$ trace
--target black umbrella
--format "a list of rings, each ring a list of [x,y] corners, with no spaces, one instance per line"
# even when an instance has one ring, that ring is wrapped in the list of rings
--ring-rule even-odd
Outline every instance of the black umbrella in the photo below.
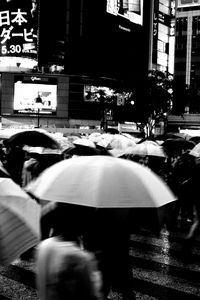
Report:
[[[200,136],[194,136],[190,138],[189,141],[191,141],[195,143],[196,144],[200,143]]]
[[[102,147],[96,148],[91,147],[82,145],[74,145],[74,147],[71,147],[63,151],[62,153],[65,155],[73,156],[74,155],[80,156],[97,155],[107,155],[111,156],[111,155],[108,151],[108,150]]]
[[[5,146],[21,146],[26,145],[36,147],[43,147],[47,148],[56,149],[60,148],[60,144],[54,139],[45,133],[34,130],[26,130],[28,131],[23,131],[15,134],[13,135],[9,138],[4,141]]]
[[[166,153],[169,154],[177,153],[181,153],[182,150],[188,150],[193,149],[196,144],[192,141],[186,140],[182,138],[178,138],[172,139],[174,138],[168,138],[170,139],[166,139],[163,143],[162,146]]]

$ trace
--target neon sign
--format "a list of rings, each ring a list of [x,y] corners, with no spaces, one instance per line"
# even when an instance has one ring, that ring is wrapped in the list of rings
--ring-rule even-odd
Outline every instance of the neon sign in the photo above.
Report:
[[[25,1],[21,0],[11,0],[0,7],[0,56],[19,56],[35,58],[37,57],[38,21],[38,9],[37,0],[29,0]]]
[[[107,12],[117,16],[119,16],[123,17],[136,24],[142,25],[143,23],[143,0],[107,0]]]

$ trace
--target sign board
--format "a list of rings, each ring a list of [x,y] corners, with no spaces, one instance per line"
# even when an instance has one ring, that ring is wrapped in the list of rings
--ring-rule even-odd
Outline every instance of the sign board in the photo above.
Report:
[[[33,76],[28,76],[15,76],[14,85],[14,113],[21,114],[30,114],[37,113],[39,108],[41,114],[56,114],[57,102],[57,80],[54,78],[45,78]]]
[[[14,57],[29,57],[33,59],[37,59],[38,23],[38,0],[11,0],[9,1],[5,0],[1,1],[0,10],[0,56]]]
[[[128,0],[124,1],[112,0],[107,0],[107,6],[106,11],[111,14],[118,16],[120,16],[127,19],[131,22],[136,24],[143,25],[143,0]]]
[[[200,0],[178,0],[177,3],[177,8],[191,7],[196,6],[200,6]]]

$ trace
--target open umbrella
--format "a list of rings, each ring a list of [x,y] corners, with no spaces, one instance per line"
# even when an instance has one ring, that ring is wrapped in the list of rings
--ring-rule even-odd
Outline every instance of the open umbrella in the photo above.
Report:
[[[193,136],[188,140],[194,142],[196,144],[200,143],[200,136]]]
[[[95,148],[95,143],[89,139],[85,138],[80,138],[76,139],[73,143],[75,145],[85,146]]]
[[[38,203],[34,200],[24,191],[9,177],[1,177],[0,180],[0,264],[8,264],[18,257],[27,250],[34,246],[39,242],[40,238],[40,230],[39,226],[40,222],[40,207]],[[4,172],[2,169],[2,176],[3,176]]]
[[[196,144],[194,142],[187,140],[186,140],[182,138],[168,138],[170,139],[166,139],[162,144],[162,146],[166,153],[170,155],[174,153],[181,153],[182,150],[188,150],[193,149]]]
[[[166,157],[166,156],[165,152],[164,152],[162,147],[157,144],[157,145],[150,143],[144,142],[140,144],[137,144],[133,147],[129,147],[125,150],[125,154],[128,155],[149,156],[164,157]]]
[[[198,158],[200,157],[200,142],[194,146],[190,151],[189,154]]]
[[[127,148],[128,147],[134,147],[136,144],[136,142],[132,139],[126,137],[126,136],[119,134],[115,134],[112,139],[109,144],[110,147],[114,149],[119,149],[123,150]]]
[[[40,199],[66,203],[76,205],[103,209],[107,208],[112,209],[136,208],[141,209],[155,209],[160,223],[164,221],[163,207],[175,201],[175,197],[165,183],[153,172],[137,163],[119,158],[108,156],[96,156],[84,156],[62,161],[52,166],[46,170],[33,182],[26,187],[27,191]]]
[[[81,156],[98,155],[111,155],[108,150],[102,147],[96,148],[88,146],[81,145],[77,144],[76,146],[74,143],[74,147],[69,148],[63,151],[64,156],[69,158],[70,157],[75,155],[77,156]]]
[[[49,135],[43,132],[42,132],[35,130],[29,130],[25,131],[19,132],[13,135],[9,138],[4,141],[5,145],[20,146],[26,145],[31,146],[38,147],[36,146],[50,148],[55,149],[60,148],[60,144],[54,139]]]

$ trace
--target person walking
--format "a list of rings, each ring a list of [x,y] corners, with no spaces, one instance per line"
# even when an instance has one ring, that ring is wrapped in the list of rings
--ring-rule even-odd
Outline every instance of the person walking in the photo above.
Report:
[[[130,236],[128,220],[129,215],[128,210],[114,209],[97,209],[93,216],[94,220],[90,218],[90,226],[83,236],[83,242],[85,249],[94,253],[98,262],[98,267],[102,275],[104,300],[108,299],[110,292],[116,294],[124,300],[135,300],[135,294],[133,290],[134,286],[132,271],[132,267],[129,254],[129,246]]]
[[[45,239],[40,242],[36,251],[36,266],[37,270],[36,283],[38,290],[40,300],[65,300],[63,299],[72,300],[103,300],[101,291],[102,283],[101,274],[98,269],[95,257],[92,253],[83,249],[80,244],[80,240],[76,230],[74,231],[68,222],[66,225],[66,219],[61,217],[54,222],[53,231],[53,236]],[[60,213],[63,207],[61,204]]]

